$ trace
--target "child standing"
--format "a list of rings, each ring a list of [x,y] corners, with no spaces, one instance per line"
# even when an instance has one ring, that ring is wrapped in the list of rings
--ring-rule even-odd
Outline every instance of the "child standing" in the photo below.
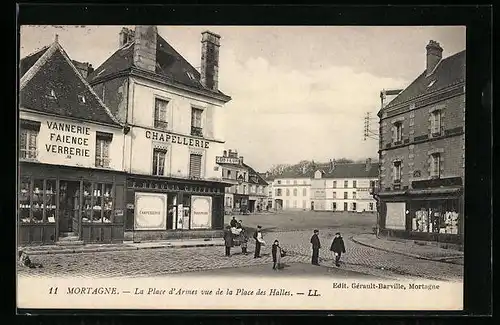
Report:
[[[335,264],[338,268],[340,265],[340,260],[342,253],[345,253],[345,247],[343,239],[340,233],[338,232],[337,232],[334,238],[331,246],[330,249],[333,253],[335,261]]]
[[[282,253],[281,248],[279,245],[279,241],[277,240],[275,240],[272,246],[272,250],[273,266],[273,270],[278,270],[280,267],[281,259],[281,255]]]

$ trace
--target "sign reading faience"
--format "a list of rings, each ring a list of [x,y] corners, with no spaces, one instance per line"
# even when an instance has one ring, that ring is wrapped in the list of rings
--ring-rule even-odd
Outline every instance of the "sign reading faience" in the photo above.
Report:
[[[240,163],[240,159],[238,158],[231,157],[227,157],[217,156],[216,159],[216,163],[230,164],[239,165]]]
[[[90,128],[88,127],[65,123],[60,123],[47,121],[47,125],[49,132],[49,139],[50,143],[45,144],[45,148],[48,153],[52,153],[65,155],[69,158],[73,156],[90,157],[89,141],[90,137]]]
[[[175,135],[167,133],[147,130],[145,133],[146,138],[157,141],[169,143],[175,143],[188,146],[193,147],[208,149],[210,144],[208,141],[200,139],[196,139],[183,136]]]

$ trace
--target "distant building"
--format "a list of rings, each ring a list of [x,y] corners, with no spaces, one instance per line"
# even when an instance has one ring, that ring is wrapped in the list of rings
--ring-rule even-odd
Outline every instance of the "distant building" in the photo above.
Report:
[[[380,119],[380,143],[379,158],[381,163],[380,184],[378,191],[380,207],[378,225],[380,233],[384,235],[437,241],[463,243],[464,210],[463,193],[465,158],[465,82],[466,52],[462,51],[443,59],[441,46],[436,41],[430,41],[426,48],[426,58],[425,70],[405,89],[377,113]]]
[[[371,159],[367,159],[365,163],[355,163],[337,164],[332,160],[329,166],[325,166],[321,169],[317,169],[311,182],[311,209],[317,211],[335,211],[372,212],[376,212],[376,202],[371,194],[370,189],[376,186],[378,182],[378,171],[379,167],[378,163],[372,163]]]
[[[222,167],[222,179],[233,185],[225,189],[225,203],[224,205],[226,213],[258,212],[266,209],[267,201],[267,196],[266,189],[268,184],[255,170],[244,162],[244,156],[238,156],[237,150],[224,150],[223,156],[217,158],[217,163]]]
[[[272,182],[272,209],[277,210],[311,210],[311,202],[310,198],[311,184],[311,172],[305,169],[298,171],[287,171],[278,175],[274,175],[274,179]]]

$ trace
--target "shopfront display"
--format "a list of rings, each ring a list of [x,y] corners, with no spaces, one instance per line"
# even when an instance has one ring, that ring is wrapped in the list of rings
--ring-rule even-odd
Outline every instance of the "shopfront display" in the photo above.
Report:
[[[60,237],[69,236],[76,237],[85,242],[107,243],[123,241],[123,213],[125,177],[122,173],[71,167],[55,166],[33,163],[22,163],[20,170],[21,174],[18,199],[19,203],[18,215],[19,219],[19,244],[52,244],[58,241]],[[37,175],[45,175],[44,179]]]
[[[450,199],[448,200],[439,200],[417,201],[413,201],[411,208],[413,217],[412,220],[412,232],[424,232],[446,234],[459,234],[459,224],[458,199]]]

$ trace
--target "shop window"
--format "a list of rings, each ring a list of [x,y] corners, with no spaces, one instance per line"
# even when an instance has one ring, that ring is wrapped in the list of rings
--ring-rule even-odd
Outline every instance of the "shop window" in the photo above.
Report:
[[[202,123],[202,118],[203,110],[201,109],[196,108],[192,108],[191,121],[191,135],[195,136],[199,136],[201,137],[203,136]]]
[[[110,166],[110,162],[109,149],[112,139],[113,135],[109,133],[97,132],[96,135],[96,148],[95,167],[102,167],[106,168]]]
[[[357,182],[355,179],[353,182],[353,188],[356,188],[357,186]]]
[[[27,120],[21,120],[20,124],[19,155],[20,159],[36,159],[38,151],[37,150],[37,140],[40,128],[40,122]]]
[[[44,195],[43,180],[41,179],[35,179],[33,184],[32,201],[32,222],[43,222],[43,205]]]
[[[56,211],[57,207],[56,198],[56,180],[46,180],[43,208],[44,208],[44,221],[51,223],[55,223],[56,217]]]
[[[293,196],[297,196],[298,192],[298,190],[297,189],[293,189]]]
[[[307,195],[307,189],[304,188],[302,192],[302,195],[305,196]]]
[[[431,155],[431,171],[430,173],[432,178],[439,178],[440,176],[440,163],[441,155],[438,153],[436,153]]]
[[[440,136],[441,134],[441,114],[440,110],[436,110],[431,113],[431,130],[432,136]]]
[[[450,200],[426,201],[413,203],[412,206],[413,215],[412,220],[412,230],[416,232],[443,233],[454,234],[458,234],[459,215],[458,210],[458,200],[454,199]]]
[[[290,196],[290,190],[288,189],[286,189],[286,196]]]
[[[352,193],[353,199],[356,199],[357,193],[355,192]]]
[[[393,164],[393,179],[394,183],[400,183],[401,179],[401,161],[395,161]]]
[[[369,210],[372,211],[374,210],[374,204],[373,203],[369,203]]]
[[[348,188],[348,181],[346,181],[348,180],[344,181],[344,188]]]
[[[166,155],[167,151],[163,149],[159,149],[157,148],[153,150],[153,175],[162,176],[165,174],[165,163]]]
[[[162,99],[156,98],[155,99],[155,109],[154,124],[154,128],[165,130],[168,128],[167,111],[168,101]]]
[[[32,194],[31,186],[31,182],[30,178],[21,178],[19,185],[19,196],[18,198],[19,202],[19,206],[18,213],[20,222],[27,223],[31,222],[31,203],[32,205],[31,198],[31,192]]]
[[[348,199],[348,192],[344,192],[344,199]]]
[[[201,178],[201,170],[202,160],[202,156],[198,154],[190,154],[190,158],[189,173],[190,178]]]
[[[92,183],[87,182],[83,182],[83,186],[82,205],[82,222],[86,223],[87,222],[91,222],[92,220],[92,216],[93,204],[92,199],[93,195],[92,190]]]

